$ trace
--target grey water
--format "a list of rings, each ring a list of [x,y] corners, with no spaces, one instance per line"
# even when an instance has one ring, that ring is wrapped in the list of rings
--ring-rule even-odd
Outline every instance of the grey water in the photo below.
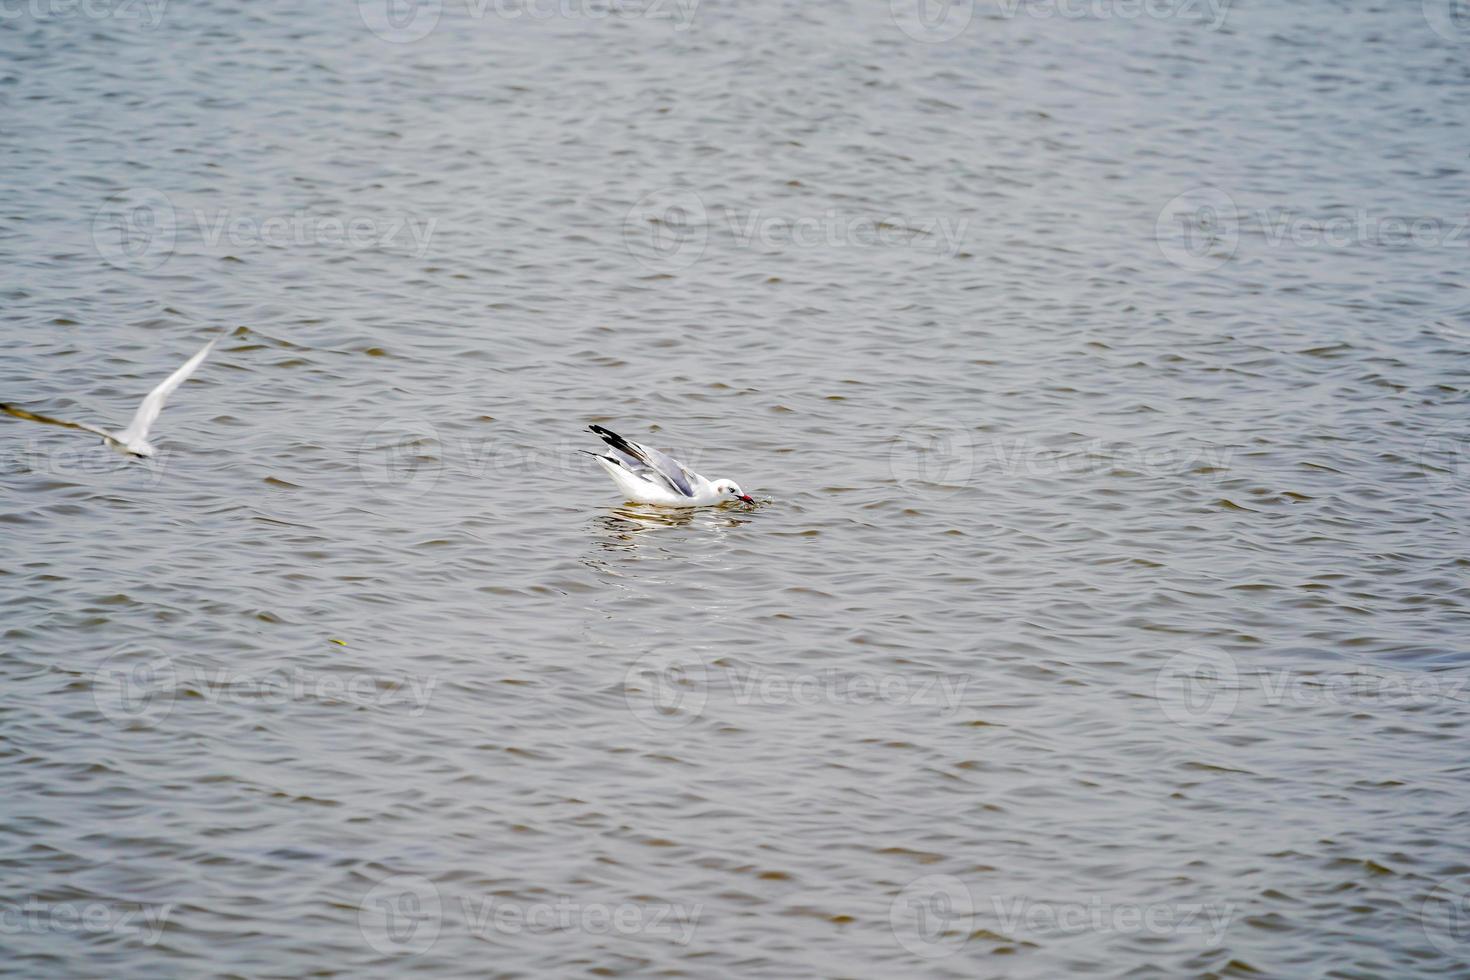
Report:
[[[1470,523],[1469,24],[1449,4],[994,0],[876,4],[672,0],[274,4],[27,0],[0,9],[0,403],[120,429],[144,394],[218,331],[228,335],[162,411],[151,461],[120,457],[87,434],[0,414],[0,971],[12,976],[1463,977],[1470,968],[1468,527]],[[675,453],[705,476],[737,479],[757,503],[684,511],[628,505],[589,458],[591,421]]]

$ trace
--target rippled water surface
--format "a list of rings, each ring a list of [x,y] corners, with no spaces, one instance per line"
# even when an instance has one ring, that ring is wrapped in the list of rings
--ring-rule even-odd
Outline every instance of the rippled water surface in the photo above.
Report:
[[[149,462],[118,457],[86,434],[0,415],[0,971],[16,976],[688,976],[693,977],[1464,976],[1470,968],[1466,785],[1470,330],[1466,108],[1470,103],[1470,32],[1447,3],[1177,5],[997,3],[930,5],[925,19],[882,3],[430,4],[67,4],[38,0],[0,19],[1,401],[60,417],[121,428],[142,394],[219,330],[229,335],[162,413]],[[623,504],[591,459],[590,421],[678,452],[706,476],[736,478],[759,503],[678,513]]]

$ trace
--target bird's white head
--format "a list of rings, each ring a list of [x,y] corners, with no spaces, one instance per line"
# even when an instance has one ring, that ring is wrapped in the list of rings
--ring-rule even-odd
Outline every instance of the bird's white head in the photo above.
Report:
[[[721,479],[712,482],[713,489],[722,495],[747,503],[754,503],[753,498],[747,494],[733,480]]]

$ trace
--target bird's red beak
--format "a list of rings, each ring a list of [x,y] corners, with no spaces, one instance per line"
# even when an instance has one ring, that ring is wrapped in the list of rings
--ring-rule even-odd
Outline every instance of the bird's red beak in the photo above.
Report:
[[[754,503],[753,499],[749,494],[739,495],[738,499],[746,503]]]

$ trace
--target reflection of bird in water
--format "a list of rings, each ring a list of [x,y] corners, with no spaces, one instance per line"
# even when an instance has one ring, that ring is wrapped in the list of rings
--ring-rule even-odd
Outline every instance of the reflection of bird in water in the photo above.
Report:
[[[627,504],[593,518],[592,525],[598,530],[598,546],[604,550],[629,552],[650,546],[657,547],[661,538],[656,532],[682,527],[713,531],[736,527],[748,523],[750,518],[741,512],[676,509],[640,504]],[[668,541],[688,540],[688,535],[680,535]],[[680,557],[689,558],[688,552],[682,549]],[[595,566],[604,567],[601,562],[591,561]]]

